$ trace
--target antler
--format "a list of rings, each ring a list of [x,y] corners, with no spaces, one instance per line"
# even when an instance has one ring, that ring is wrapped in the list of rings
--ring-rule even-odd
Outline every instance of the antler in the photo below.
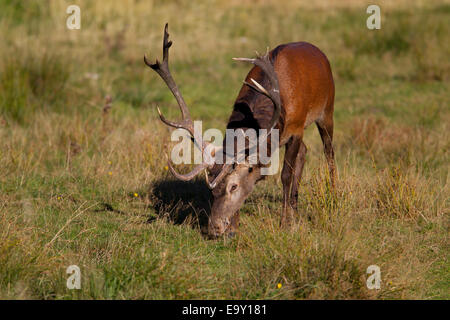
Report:
[[[192,171],[186,174],[181,174],[179,173],[174,169],[172,164],[170,160],[168,160],[168,166],[173,175],[180,180],[185,181],[187,181],[191,180],[196,176],[202,171],[208,167],[208,164],[204,162],[204,163],[201,164],[196,166]],[[206,175],[207,177],[207,172]]]
[[[163,48],[163,60],[161,64],[157,59],[155,63],[150,62],[144,54],[144,60],[145,64],[157,72],[167,85],[174,96],[178,104],[182,114],[182,120],[178,122],[168,120],[163,116],[158,106],[157,108],[161,121],[167,125],[176,128],[181,128],[187,130],[190,134],[194,143],[200,148],[203,154],[208,144],[202,141],[201,133],[195,132],[193,122],[186,104],[169,70],[168,59],[169,61],[169,49],[172,45],[172,41],[169,41],[168,25],[167,22],[164,29]],[[175,177],[183,181],[187,181],[192,179],[204,169],[208,167],[208,164],[204,162],[201,164],[196,166],[190,173],[184,174],[180,174],[176,172],[171,163],[168,159],[168,166]]]
[[[268,50],[264,56],[259,56],[253,59],[249,58],[233,58],[233,60],[238,61],[242,61],[251,63],[261,68],[265,73],[268,77],[271,84],[271,89],[269,90],[266,89],[253,78],[249,79],[253,82],[251,83],[244,81],[244,85],[245,84],[254,90],[266,96],[273,102],[274,106],[274,112],[272,117],[268,128],[269,132],[274,128],[278,121],[280,117],[281,111],[281,101],[278,80],[277,76],[275,72],[274,67],[270,60],[269,55]]]
[[[224,164],[219,173],[214,179],[212,182],[210,182],[208,177],[208,173],[205,173],[205,177],[206,181],[207,184],[210,189],[214,189],[216,186],[225,176],[230,170],[232,166],[231,164],[226,164],[228,163]]]
[[[172,41],[169,41],[168,24],[166,23],[164,31],[163,48],[163,62],[161,63],[156,59],[155,63],[150,62],[144,54],[144,63],[151,68],[156,71],[165,82],[172,93],[176,99],[181,111],[182,115],[182,121],[178,122],[169,121],[163,116],[159,108],[157,108],[160,117],[163,122],[168,125],[177,128],[181,128],[186,129],[194,138],[194,132],[193,123],[191,119],[189,111],[180,91],[179,90],[169,70],[168,59],[169,61],[169,49],[172,45]]]

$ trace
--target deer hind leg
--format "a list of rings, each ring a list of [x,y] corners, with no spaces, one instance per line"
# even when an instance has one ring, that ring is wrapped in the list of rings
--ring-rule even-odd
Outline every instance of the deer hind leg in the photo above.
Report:
[[[294,212],[296,208],[291,205],[297,202],[292,200],[293,190],[293,186],[296,185],[295,181],[296,164],[300,148],[302,141],[300,137],[292,137],[286,145],[286,149],[285,154],[283,167],[281,175],[281,179],[283,187],[283,204],[281,218],[281,227],[287,226],[291,224]]]
[[[334,189],[336,177],[336,169],[335,164],[334,151],[332,143],[333,137],[333,118],[318,122],[316,124],[323,143],[325,156],[326,158],[329,170],[331,184]]]
[[[294,175],[293,176],[292,188],[290,196],[290,206],[295,210],[293,211],[297,211],[298,197],[298,190],[299,184],[301,180],[303,170],[306,159],[307,148],[303,141],[301,139],[299,150],[296,158]]]

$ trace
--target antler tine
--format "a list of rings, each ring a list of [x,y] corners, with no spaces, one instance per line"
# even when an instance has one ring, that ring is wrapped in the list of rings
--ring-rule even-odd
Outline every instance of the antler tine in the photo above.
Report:
[[[168,40],[169,36],[168,29],[168,23],[166,23],[164,31],[163,44],[163,64],[166,64],[168,67],[168,61],[169,57],[168,52],[173,42]],[[147,60],[145,56],[144,55],[144,60],[147,65],[156,71],[161,68],[161,63],[156,59],[156,63],[152,63]]]
[[[173,166],[170,160],[168,160],[168,167],[173,175],[178,179],[184,181],[189,181],[191,180],[200,173],[208,167],[208,164],[204,163],[198,165],[190,172],[186,174],[181,174],[176,171]]]
[[[215,188],[219,182],[223,179],[228,172],[232,165],[230,164],[224,164],[220,172],[214,179],[211,183],[209,180],[207,171],[206,173],[205,171],[205,179],[208,186],[211,190]]]
[[[168,23],[166,23],[165,26],[164,30],[163,45],[163,61],[168,64],[169,55],[168,54],[169,48],[171,47],[172,43],[172,41],[168,40],[169,38],[168,27]]]
[[[266,96],[273,102],[274,106],[274,112],[269,125],[268,129],[271,130],[274,128],[279,119],[281,112],[281,101],[279,89],[278,79],[275,72],[273,65],[270,61],[268,50],[264,56],[259,56],[253,59],[249,58],[233,58],[233,60],[238,61],[248,62],[253,64],[261,68],[268,77],[272,87],[270,90],[265,89],[262,85],[252,78],[250,79],[254,84],[244,81],[244,85],[245,84],[254,90]]]
[[[169,126],[176,128],[181,128],[187,130],[190,134],[193,139],[194,137],[194,132],[192,124],[190,120],[190,119],[183,120],[178,122],[171,121],[166,119],[163,115],[159,107],[160,106],[157,106],[157,110],[160,118],[162,122]],[[195,141],[194,141],[195,143],[197,142]]]

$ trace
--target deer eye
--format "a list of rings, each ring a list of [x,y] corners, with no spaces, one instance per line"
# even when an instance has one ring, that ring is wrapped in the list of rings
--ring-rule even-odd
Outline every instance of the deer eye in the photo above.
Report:
[[[230,193],[231,192],[237,191],[235,190],[239,187],[238,186],[237,184],[233,184],[230,189]]]
[[[250,173],[254,170],[253,169],[251,166],[248,170],[249,174]]]

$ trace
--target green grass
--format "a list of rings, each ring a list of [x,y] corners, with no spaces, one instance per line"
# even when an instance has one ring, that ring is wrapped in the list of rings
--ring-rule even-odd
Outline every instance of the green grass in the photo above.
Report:
[[[284,7],[271,0],[255,5],[249,1],[230,2],[154,1],[77,1],[82,11],[82,30],[70,31],[65,26],[67,0],[46,2],[30,0],[26,7],[19,1],[3,1],[0,5],[0,211],[0,298],[21,299],[428,299],[449,299],[448,187],[450,74],[448,34],[449,4],[439,2],[382,4],[382,30],[370,31],[365,27],[365,4],[351,1],[323,6],[286,1]],[[180,115],[172,95],[161,80],[142,62],[143,54],[160,58],[163,25],[168,21],[173,45],[171,49],[171,70],[195,119],[203,119],[203,128],[216,127],[223,130],[248,67],[231,61],[232,56],[250,56],[281,43],[302,40],[315,44],[325,52],[331,62],[336,84],[335,123],[335,147],[339,176],[336,191],[329,190],[321,142],[315,127],[306,130],[307,161],[300,191],[298,216],[292,231],[278,228],[282,197],[279,174],[259,184],[242,208],[240,232],[234,239],[205,240],[200,231],[210,196],[201,178],[189,184],[175,181],[165,168],[165,152],[170,144],[170,131],[157,120],[156,105],[171,119]],[[382,282],[380,291],[366,289],[366,268],[373,263],[381,267]],[[68,290],[66,268],[74,264],[81,268],[82,290]],[[107,94],[113,98],[111,111],[103,111]]]

